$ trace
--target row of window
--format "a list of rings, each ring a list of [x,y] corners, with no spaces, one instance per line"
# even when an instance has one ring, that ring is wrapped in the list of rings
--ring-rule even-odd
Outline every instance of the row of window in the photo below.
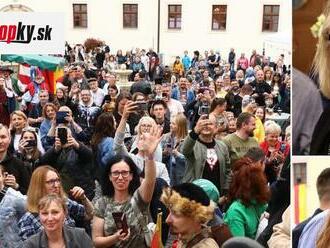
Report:
[[[262,31],[266,31],[277,32],[278,28],[280,5],[263,5],[263,14]],[[223,31],[226,30],[227,12],[227,5],[212,5],[212,16],[211,29],[216,31],[219,30]],[[138,4],[123,4],[123,28],[138,28]],[[168,29],[180,30],[182,23],[182,5],[168,5]],[[74,27],[78,27],[87,28],[87,4],[73,4],[73,21]]]

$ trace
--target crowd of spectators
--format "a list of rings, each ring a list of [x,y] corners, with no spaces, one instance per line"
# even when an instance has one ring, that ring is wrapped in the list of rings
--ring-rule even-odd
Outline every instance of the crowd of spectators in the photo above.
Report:
[[[95,247],[146,247],[150,245],[147,235],[151,222],[156,223],[159,210],[163,213],[162,230],[162,242],[168,247],[195,247],[186,245],[194,238],[190,226],[196,224],[194,231],[204,230],[204,224],[227,227],[231,236],[240,236],[257,240],[263,247],[276,247],[277,242],[290,242],[289,230],[278,228],[272,229],[288,219],[282,217],[290,203],[290,66],[284,65],[284,54],[273,60],[253,50],[249,58],[243,52],[237,57],[235,50],[231,49],[226,60],[219,53],[212,50],[203,52],[194,51],[191,58],[186,50],[182,56],[176,56],[171,65],[164,65],[159,54],[152,50],[136,49],[124,53],[120,50],[112,54],[109,47],[99,47],[87,54],[81,44],[72,48],[66,46],[64,76],[56,82],[56,92],[48,92],[40,68],[32,68],[30,85],[22,85],[12,69],[4,66],[0,67],[0,177],[0,215],[5,216],[7,210],[11,212],[10,218],[0,218],[0,243],[7,247],[30,245],[40,242],[36,235],[51,243],[68,245],[66,235],[86,240],[85,245],[93,241]],[[197,222],[188,223],[183,210],[173,209],[173,205],[183,206],[174,202],[169,205],[169,186],[183,198],[200,202],[212,211],[211,217],[193,219]],[[131,69],[128,79],[132,84],[130,88],[119,87],[117,69]],[[201,187],[210,199],[205,201],[185,193],[190,188]],[[119,227],[114,213],[124,213],[128,227]],[[59,213],[54,222],[59,222],[61,226],[52,229],[49,218],[55,212]],[[83,227],[89,237],[77,230],[71,227]],[[64,236],[57,230],[64,226]],[[7,233],[6,226],[11,226],[11,232]],[[58,239],[48,238],[54,234]]]

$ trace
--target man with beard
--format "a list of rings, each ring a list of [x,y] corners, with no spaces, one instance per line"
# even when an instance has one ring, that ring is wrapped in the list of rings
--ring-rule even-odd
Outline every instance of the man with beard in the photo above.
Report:
[[[209,117],[206,115],[202,115],[197,122],[196,125],[185,139],[182,146],[182,153],[185,157],[187,162],[186,167],[185,174],[182,181],[185,182],[191,182],[200,178],[206,179],[212,182],[223,196],[229,188],[230,174],[230,162],[228,150],[226,146],[222,141],[213,139],[217,129],[216,120],[215,116],[211,115]]]
[[[166,219],[166,223],[170,226],[170,232],[178,237],[178,242],[176,247],[180,248],[185,247],[201,247],[216,248],[220,247],[212,237],[212,233],[205,226],[206,223],[213,218],[214,210],[214,203],[210,200],[205,192],[198,186],[191,183],[184,183],[173,187],[164,189],[161,198],[161,200],[169,210],[169,213]]]
[[[86,89],[82,89],[80,94],[80,98],[81,100],[78,105],[76,111],[72,111],[76,114],[75,119],[77,123],[83,130],[87,136],[88,140],[91,138],[94,130],[94,126],[96,122],[96,120],[101,111],[99,107],[94,104],[90,90]]]
[[[253,82],[249,83],[251,87],[252,87],[254,92],[252,96],[254,97],[258,106],[265,106],[265,97],[266,97],[271,94],[272,89],[270,85],[264,81],[264,73],[262,69],[261,69],[256,72],[256,78]]]
[[[255,147],[259,147],[257,140],[253,138],[254,134],[254,131],[256,127],[256,119],[254,115],[248,112],[244,112],[239,115],[236,122],[237,130],[236,132],[228,135],[223,139],[224,143],[227,145],[229,152],[232,165],[239,159],[245,155],[250,148]]]

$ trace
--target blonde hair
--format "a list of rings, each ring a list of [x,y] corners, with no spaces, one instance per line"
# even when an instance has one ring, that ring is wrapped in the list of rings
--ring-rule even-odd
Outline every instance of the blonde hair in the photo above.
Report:
[[[265,133],[266,135],[275,133],[280,134],[281,134],[281,127],[276,123],[272,121],[266,124],[265,125]]]
[[[41,198],[38,204],[38,210],[40,211],[44,209],[48,209],[51,203],[54,202],[63,209],[63,210],[66,216],[67,212],[66,199],[57,195],[52,193],[52,194],[45,195],[45,196]]]
[[[187,120],[187,119],[184,114],[180,113],[173,117],[173,121],[176,123],[177,127],[176,135],[179,139],[179,140],[183,139],[188,135]]]
[[[143,116],[140,120],[137,126],[137,134],[138,136],[142,134],[141,131],[140,127],[143,122],[147,122],[152,124],[154,128],[155,126],[156,128],[156,124],[157,125],[155,121],[152,117],[148,116]]]
[[[10,117],[11,121],[13,117],[15,115],[22,117],[26,122],[28,118],[27,117],[25,113],[19,110],[17,110],[11,113],[11,119]]]
[[[32,174],[29,186],[27,193],[27,207],[26,205],[27,211],[28,211],[32,213],[38,213],[39,211],[39,203],[40,199],[46,195],[47,195],[45,184],[46,184],[46,177],[48,172],[51,171],[55,172],[59,178],[60,178],[59,174],[56,169],[50,166],[46,165],[45,166],[37,167]],[[63,190],[62,185],[60,185],[60,192],[59,197],[65,198],[66,196]]]
[[[313,62],[314,68],[313,75],[318,74],[319,76],[319,81],[320,89],[322,93],[325,97],[330,98],[330,58],[329,54],[330,52],[330,48],[328,45],[328,34],[330,31],[330,2],[329,0],[324,11],[324,15],[326,16],[320,37],[319,36],[318,43],[316,53]]]

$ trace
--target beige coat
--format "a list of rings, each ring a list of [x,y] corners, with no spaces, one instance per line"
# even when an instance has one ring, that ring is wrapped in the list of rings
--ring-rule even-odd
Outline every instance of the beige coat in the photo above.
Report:
[[[268,242],[268,244],[269,248],[283,248],[290,247],[291,245],[290,226],[290,205],[285,211],[282,216],[282,222],[277,224],[273,227],[273,233],[271,237]]]

